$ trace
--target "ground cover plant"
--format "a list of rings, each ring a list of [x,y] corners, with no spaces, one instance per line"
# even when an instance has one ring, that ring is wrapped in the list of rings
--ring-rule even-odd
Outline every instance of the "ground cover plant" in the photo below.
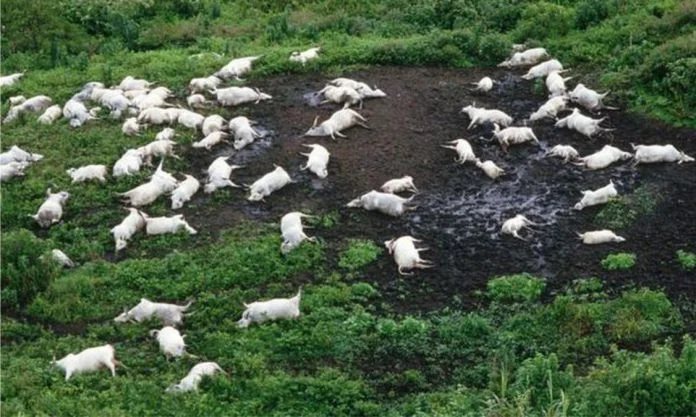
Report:
[[[86,164],[112,164],[126,149],[150,143],[159,129],[151,128],[134,138],[122,135],[119,122],[105,117],[74,130],[64,119],[48,127],[37,123],[32,115],[2,126],[2,151],[16,144],[45,156],[21,178],[1,183],[1,235],[0,413],[9,416],[610,416],[696,416],[696,343],[693,338],[696,303],[693,207],[696,189],[690,164],[633,168],[628,163],[610,171],[590,172],[544,159],[536,146],[504,155],[495,144],[472,138],[475,151],[505,163],[512,177],[495,183],[451,161],[452,155],[437,145],[466,134],[460,108],[475,100],[492,107],[502,102],[520,120],[548,98],[543,83],[519,83],[513,72],[494,68],[517,42],[546,47],[569,68],[576,79],[600,90],[611,89],[610,101],[623,110],[610,113],[614,145],[629,150],[631,142],[670,142],[694,155],[694,97],[696,4],[691,1],[658,0],[622,1],[349,1],[315,0],[303,2],[201,0],[53,1],[2,1],[2,74],[27,71],[20,84],[3,88],[0,109],[6,115],[8,96],[46,94],[62,105],[89,80],[115,86],[127,74],[152,80],[175,91],[174,102],[185,106],[188,80],[212,73],[234,57],[263,54],[246,81],[228,84],[257,86],[274,94],[270,103],[209,110],[225,117],[250,116],[271,133],[256,149],[236,155],[246,161],[234,178],[249,184],[280,163],[297,182],[258,204],[248,203],[242,190],[226,189],[194,199],[182,211],[171,211],[168,196],[142,209],[153,217],[182,212],[200,233],[134,237],[125,250],[117,253],[109,230],[126,215],[116,195],[145,181],[155,168],[100,184],[71,185],[65,169]],[[346,140],[320,139],[333,153],[327,182],[300,171],[301,136],[318,113],[322,119],[335,109],[310,107],[304,95],[321,88],[325,80],[344,75],[367,80],[388,92],[388,99],[364,103],[371,130],[350,130]],[[175,303],[194,301],[181,329],[192,357],[167,360],[148,331],[161,328],[159,321],[119,324],[112,319],[144,298]],[[413,174],[419,189],[414,212],[399,220],[343,207],[347,202],[394,176]],[[124,365],[113,379],[106,370],[65,378],[50,359],[110,342]],[[298,319],[237,327],[246,302],[293,296],[302,288],[301,315]],[[435,268],[400,277],[383,241],[408,234],[420,239]],[[228,151],[198,152],[189,146],[201,136],[192,130],[176,128],[179,159],[165,158],[168,172],[200,174],[214,158]],[[295,210],[311,214],[305,232],[318,239],[281,254],[280,217]],[[72,193],[62,222],[46,230],[29,217],[43,201],[48,187]],[[182,379],[194,364],[214,360],[230,374],[203,378],[198,392],[170,396],[164,389]],[[606,184],[611,176],[621,195],[606,205],[569,214],[582,189]],[[500,235],[498,220],[522,210],[541,225],[520,240]],[[607,227],[629,237],[625,243],[582,247],[574,233]],[[583,155],[600,144],[553,129],[551,125],[534,126],[544,145],[574,140]],[[475,95],[468,89],[485,74],[503,82],[494,98]],[[289,62],[290,52],[320,44],[320,58],[303,65]],[[65,270],[50,259],[53,248],[61,248],[78,266]]]

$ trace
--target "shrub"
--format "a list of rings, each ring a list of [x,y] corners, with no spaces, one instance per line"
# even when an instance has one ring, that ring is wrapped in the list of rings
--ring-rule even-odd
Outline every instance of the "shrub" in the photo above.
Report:
[[[515,40],[524,41],[530,38],[541,40],[551,37],[557,37],[562,36],[568,33],[572,27],[573,17],[573,10],[560,5],[542,1],[536,3],[532,3],[527,6],[522,13],[522,17],[514,33]]]
[[[545,280],[538,278],[526,273],[514,275],[497,277],[489,281],[487,286],[489,295],[493,300],[500,301],[533,301],[539,297],[545,287]]]
[[[352,240],[347,248],[341,255],[338,263],[339,267],[354,271],[376,260],[379,253],[383,250],[370,241],[362,240]]]
[[[682,269],[687,270],[687,271],[696,268],[696,253],[684,251],[685,250],[677,250],[677,257]]]
[[[598,225],[614,230],[623,229],[631,225],[641,217],[651,214],[660,202],[659,189],[647,186],[640,186],[631,194],[613,199],[602,208],[595,218]]]
[[[5,308],[21,308],[29,304],[34,297],[46,289],[59,273],[59,265],[51,260],[49,253],[51,249],[48,243],[37,238],[29,230],[21,229],[20,230],[3,233],[1,244],[2,250],[2,288],[0,297]]]
[[[602,268],[612,271],[617,270],[622,270],[629,269],[635,265],[636,255],[631,253],[618,253],[614,254],[610,254],[601,261]]]
[[[682,327],[680,314],[664,293],[654,291],[647,289],[640,289],[626,292],[618,299],[608,305],[607,330],[608,335],[614,340],[629,343],[639,342],[649,340],[662,332],[678,330]]]

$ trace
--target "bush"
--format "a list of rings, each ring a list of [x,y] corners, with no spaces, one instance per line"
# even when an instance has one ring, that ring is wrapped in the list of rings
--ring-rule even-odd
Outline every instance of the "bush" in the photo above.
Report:
[[[500,301],[531,301],[536,300],[540,296],[544,289],[546,284],[544,279],[537,278],[527,273],[514,275],[497,277],[488,282],[488,294],[493,300]]]
[[[350,243],[348,248],[341,255],[338,263],[339,267],[354,271],[376,260],[378,255],[383,250],[370,241],[362,240],[353,240]]]
[[[59,273],[59,265],[51,259],[50,254],[51,247],[48,243],[37,238],[29,230],[21,229],[20,230],[3,233],[1,244],[2,250],[2,288],[0,297],[4,308],[22,308],[30,303],[34,297],[46,289]]]
[[[542,1],[536,3],[532,3],[527,6],[522,13],[522,17],[514,31],[514,38],[519,41],[523,42],[530,38],[542,40],[552,37],[559,37],[568,33],[572,29],[573,15],[573,10],[560,5]]]
[[[684,251],[685,250],[677,250],[677,256],[678,260],[682,268],[683,269],[688,271],[696,268],[696,253]]]
[[[601,261],[602,268],[612,271],[617,270],[623,270],[631,268],[635,265],[636,255],[631,253],[618,253],[614,254],[610,254]]]

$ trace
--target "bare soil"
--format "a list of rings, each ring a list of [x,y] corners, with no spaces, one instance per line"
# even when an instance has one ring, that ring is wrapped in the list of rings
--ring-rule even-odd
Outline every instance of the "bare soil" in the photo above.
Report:
[[[195,229],[217,230],[232,227],[242,220],[278,221],[284,213],[300,210],[318,213],[339,212],[339,225],[311,231],[337,250],[336,242],[344,238],[369,239],[378,244],[407,233],[423,240],[430,250],[422,254],[437,266],[403,278],[386,252],[365,270],[367,282],[374,282],[397,311],[429,311],[451,304],[455,296],[466,306],[482,300],[474,295],[493,276],[527,272],[546,278],[552,294],[577,278],[601,277],[610,289],[634,285],[665,289],[670,295],[696,299],[696,274],[683,272],[676,259],[677,249],[696,250],[696,163],[632,166],[631,162],[617,164],[603,170],[591,171],[544,156],[544,152],[557,144],[571,144],[583,155],[595,152],[608,142],[630,152],[630,143],[669,144],[696,156],[696,130],[671,128],[653,120],[622,111],[608,111],[595,117],[609,116],[603,125],[616,129],[612,136],[591,141],[575,132],[554,128],[551,120],[531,124],[542,145],[519,145],[504,153],[497,144],[480,138],[491,136],[491,125],[466,131],[469,120],[459,109],[475,101],[478,106],[502,109],[519,123],[546,101],[546,93],[520,77],[522,72],[493,69],[452,70],[432,68],[379,67],[345,75],[377,86],[388,94],[388,98],[367,100],[360,113],[368,119],[369,130],[357,126],[344,132],[348,139],[302,137],[317,115],[323,120],[340,107],[335,105],[316,106],[316,93],[328,79],[320,74],[278,76],[248,83],[273,96],[273,100],[246,107],[220,110],[223,117],[245,115],[259,122],[269,135],[236,154],[227,144],[208,153],[194,148],[183,153],[198,173],[219,155],[235,155],[229,160],[247,167],[233,173],[233,181],[249,184],[274,168],[273,163],[284,167],[298,183],[290,185],[259,203],[246,202],[247,193],[237,189],[223,206],[205,207],[209,197],[200,193],[184,212]],[[577,212],[572,209],[584,190],[605,186],[612,179],[622,195],[646,184],[659,188],[662,199],[655,212],[618,233],[627,239],[626,243],[582,246],[575,233],[599,229],[594,220],[601,206]],[[419,208],[397,219],[375,212],[344,208],[348,201],[402,175],[411,175],[420,191],[413,201]],[[459,138],[468,139],[481,160],[491,159],[510,173],[494,182],[472,164],[460,165],[454,162],[455,153],[438,145]],[[307,159],[299,155],[310,142],[324,145],[331,153],[328,178],[321,180],[299,168]],[[524,241],[498,233],[503,221],[519,213],[542,225]],[[599,263],[607,254],[619,251],[637,253],[637,264],[627,272],[605,272]],[[486,75],[500,81],[488,95],[472,93],[470,84]]]

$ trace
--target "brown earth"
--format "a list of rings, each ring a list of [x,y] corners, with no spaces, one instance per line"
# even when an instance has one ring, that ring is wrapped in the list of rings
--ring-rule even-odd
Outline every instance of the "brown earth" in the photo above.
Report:
[[[423,240],[430,250],[422,254],[437,266],[408,277],[399,276],[391,258],[385,254],[366,268],[366,281],[375,282],[386,299],[399,311],[430,311],[452,303],[454,296],[467,305],[477,302],[476,291],[484,289],[489,277],[526,271],[547,278],[552,293],[578,278],[600,276],[611,289],[634,284],[665,289],[670,295],[696,298],[696,277],[680,269],[675,252],[679,249],[696,250],[696,164],[662,164],[634,167],[628,161],[594,172],[544,156],[545,150],[557,144],[571,144],[583,155],[599,150],[606,142],[630,151],[630,143],[657,144],[670,143],[692,155],[696,154],[696,130],[670,128],[658,122],[621,111],[610,111],[605,126],[616,129],[612,137],[591,141],[572,131],[554,128],[551,120],[532,125],[543,146],[521,145],[504,154],[496,143],[481,140],[481,136],[490,137],[490,125],[467,132],[468,118],[459,109],[475,100],[478,106],[502,109],[518,121],[527,117],[545,101],[545,94],[514,72],[495,69],[449,70],[444,69],[380,67],[345,75],[384,89],[389,97],[366,101],[361,113],[369,120],[370,130],[357,127],[344,131],[348,139],[302,138],[317,114],[323,120],[339,107],[334,105],[314,106],[314,92],[322,88],[328,78],[319,74],[278,76],[248,83],[272,95],[274,100],[243,108],[221,111],[222,116],[248,115],[270,134],[229,159],[247,167],[232,174],[234,182],[250,183],[272,169],[274,163],[283,166],[297,182],[268,197],[266,203],[250,203],[241,190],[232,191],[232,198],[220,205],[205,205],[209,197],[199,194],[185,211],[190,224],[199,229],[226,229],[245,219],[277,222],[287,212],[300,210],[321,213],[338,211],[340,219],[336,227],[311,231],[329,244],[330,252],[338,249],[335,243],[344,238],[370,239],[377,244],[408,233]],[[619,233],[628,240],[624,243],[584,247],[574,233],[599,229],[593,220],[600,208],[594,207],[578,212],[571,209],[581,196],[580,190],[603,187],[612,179],[622,195],[642,185],[658,186],[662,200],[656,211]],[[347,202],[390,179],[411,174],[420,192],[415,198],[418,209],[399,218],[344,207]],[[467,138],[480,158],[493,160],[511,174],[494,182],[472,164],[460,165],[453,161],[454,153],[438,145],[457,138]],[[306,159],[298,154],[306,143],[322,143],[331,153],[328,178],[321,180],[299,169]],[[502,221],[519,213],[543,225],[525,241],[498,234]],[[637,265],[627,272],[606,272],[599,263],[607,254],[620,251],[636,253]],[[183,153],[196,173],[204,169],[217,156],[234,154],[232,146],[222,146],[209,153],[191,149]],[[469,83],[487,75],[502,82],[488,95],[473,94]]]

